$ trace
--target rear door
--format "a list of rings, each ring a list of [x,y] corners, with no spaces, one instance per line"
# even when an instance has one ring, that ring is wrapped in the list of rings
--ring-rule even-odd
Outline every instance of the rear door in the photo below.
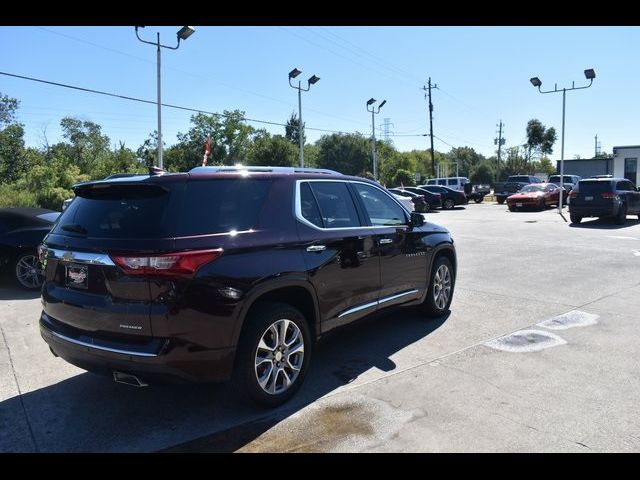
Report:
[[[640,193],[636,189],[632,182],[628,180],[619,181],[616,188],[620,196],[623,197],[627,206],[627,213],[631,214],[640,211]]]
[[[177,192],[166,186],[150,183],[136,182],[132,184],[116,183],[96,183],[77,190],[77,197],[64,212],[52,232],[46,237],[47,255],[42,297],[45,314],[63,324],[87,332],[153,336],[150,319],[150,292],[148,279],[126,275],[113,261],[113,256],[150,253],[170,250],[173,245],[174,214]]]

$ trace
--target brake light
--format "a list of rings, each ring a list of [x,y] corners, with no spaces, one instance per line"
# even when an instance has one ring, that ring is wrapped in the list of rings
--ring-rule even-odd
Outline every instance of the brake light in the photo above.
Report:
[[[614,199],[616,196],[617,195],[613,192],[605,192],[601,194],[602,198],[607,199]]]
[[[571,191],[569,195],[570,198],[577,198],[577,192],[573,191]]]
[[[143,256],[113,256],[112,259],[127,275],[149,276],[183,276],[190,277],[203,265],[219,257],[223,253],[223,249],[212,249],[210,250],[201,250],[171,253],[159,255]]]

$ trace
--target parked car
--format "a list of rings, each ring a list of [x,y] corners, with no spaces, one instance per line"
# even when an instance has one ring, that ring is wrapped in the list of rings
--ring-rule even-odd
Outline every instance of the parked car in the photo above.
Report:
[[[558,186],[561,186],[565,189],[563,201],[566,205],[566,201],[570,192],[575,186],[581,178],[580,176],[576,175],[563,175],[563,179],[562,186],[560,180],[561,176],[559,175],[551,175],[548,180],[548,183],[552,183]]]
[[[329,332],[391,306],[416,306],[431,317],[447,313],[454,290],[457,266],[454,243],[447,229],[424,220],[423,214],[407,212],[386,189],[372,181],[328,171],[279,167],[198,167],[187,173],[170,173],[86,182],[73,186],[76,197],[44,240],[46,265],[39,330],[54,354],[86,370],[112,375],[115,381],[140,386],[169,378],[193,381],[222,381],[232,379],[247,396],[266,405],[280,405],[298,390],[308,371],[315,342]]]
[[[549,183],[534,184],[526,185],[517,193],[507,197],[507,204],[510,211],[515,211],[521,208],[535,208],[539,210],[543,210],[548,206],[553,204],[558,206],[561,190],[557,185]]]
[[[496,182],[494,186],[494,194],[498,203],[499,204],[503,204],[507,198],[509,196],[520,191],[525,186],[529,184],[543,183],[541,179],[537,177],[529,175],[513,175],[508,177],[507,182]]]
[[[402,188],[390,188],[389,191],[395,195],[407,198],[409,198],[413,206],[413,210],[421,213],[425,213],[429,211],[430,207],[429,203],[425,200],[424,195],[420,195],[409,191]]]
[[[640,220],[640,193],[632,182],[624,178],[616,178],[606,177],[602,178],[581,179],[570,194],[569,212],[571,223],[579,224],[584,217],[612,217],[616,223],[621,225],[626,223],[627,214],[636,214]]]
[[[486,195],[490,194],[491,190],[489,185],[474,185],[470,182],[465,184],[463,190],[469,202],[472,200],[476,203],[481,203]]]
[[[4,269],[9,268],[12,276],[20,287],[27,289],[39,289],[42,284],[42,273],[38,259],[37,248],[52,227],[60,213],[51,210],[38,208],[0,208],[0,268]]]
[[[464,192],[456,190],[444,186],[422,185],[417,188],[440,194],[442,201],[442,208],[447,209],[453,209],[455,205],[464,205],[468,204],[468,199]]]
[[[405,196],[399,195],[392,192],[392,194],[396,200],[400,203],[406,208],[408,212],[414,211],[414,204],[411,198],[409,198]]]
[[[429,205],[429,209],[432,210],[442,207],[442,198],[440,194],[416,187],[403,187],[405,192],[413,193],[414,194],[423,196],[425,200]]]
[[[427,180],[426,185],[432,186],[436,186],[436,185],[448,187],[452,189],[460,191],[464,191],[464,186],[471,181],[466,177],[442,177],[440,178],[433,178]]]

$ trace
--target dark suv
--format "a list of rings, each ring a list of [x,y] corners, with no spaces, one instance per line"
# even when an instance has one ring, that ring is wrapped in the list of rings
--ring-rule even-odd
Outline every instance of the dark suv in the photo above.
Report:
[[[585,217],[613,217],[617,224],[625,224],[627,214],[636,214],[640,219],[640,193],[632,182],[624,178],[605,178],[581,179],[570,193],[569,211],[571,222],[577,224]]]
[[[76,197],[44,240],[40,255],[45,264],[40,332],[54,354],[86,370],[110,374],[117,381],[142,386],[158,380],[222,381],[234,378],[254,400],[271,406],[284,402],[300,387],[310,363],[314,342],[329,331],[387,307],[417,305],[430,317],[445,314],[451,302],[456,275],[456,255],[452,238],[445,228],[424,221],[422,214],[410,213],[378,184],[365,179],[312,169],[200,167],[186,173],[126,177],[76,184]]]

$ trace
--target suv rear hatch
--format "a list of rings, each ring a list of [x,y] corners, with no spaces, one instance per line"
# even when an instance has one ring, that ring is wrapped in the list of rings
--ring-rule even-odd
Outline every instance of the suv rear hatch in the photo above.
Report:
[[[149,280],[144,277],[126,274],[118,264],[119,257],[136,256],[171,251],[174,244],[173,236],[175,217],[173,213],[179,202],[181,182],[158,182],[142,179],[137,181],[119,182],[97,182],[77,186],[75,190],[77,197],[62,214],[59,220],[45,240],[47,251],[45,278],[42,294],[44,313],[66,326],[107,338],[120,335],[149,337],[153,335],[150,318],[151,300]]]
[[[593,180],[586,181],[581,180],[574,189],[571,194],[571,198],[570,205],[574,207],[592,207],[601,209],[604,208],[612,207],[615,194],[611,181]]]

